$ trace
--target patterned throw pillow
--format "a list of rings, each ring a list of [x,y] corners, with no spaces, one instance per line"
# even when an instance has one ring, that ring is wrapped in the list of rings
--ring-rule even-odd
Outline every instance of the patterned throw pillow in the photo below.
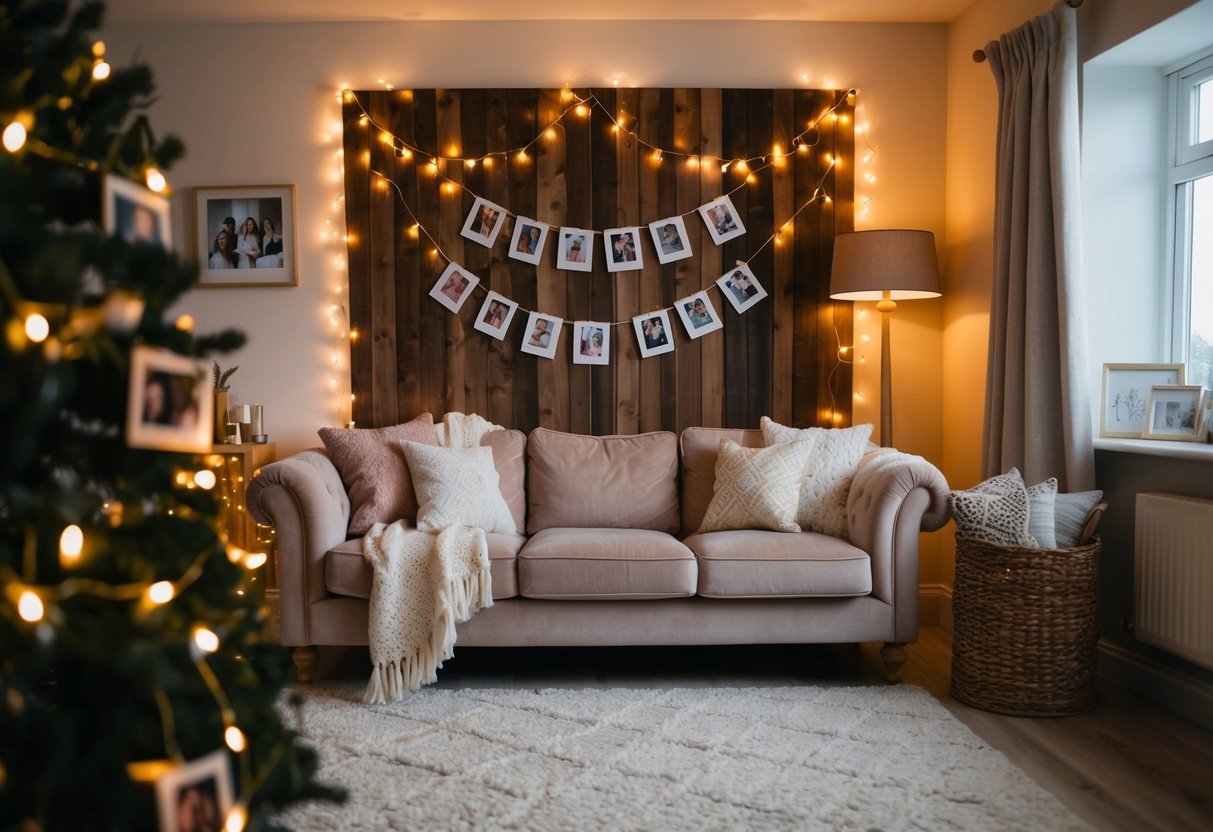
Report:
[[[861,459],[867,451],[872,425],[866,424],[844,429],[807,428],[799,429],[784,426],[764,416],[761,421],[764,443],[768,447],[782,442],[815,439],[816,443],[808,471],[801,486],[796,518],[798,524],[805,529],[844,539],[848,537],[846,506],[851,483]]]
[[[968,490],[951,492],[949,499],[958,530],[958,536],[972,538],[998,545],[1037,547],[1038,543],[1028,532],[1028,500],[1025,486],[1018,469],[1012,468],[1009,472],[992,478]]]
[[[795,521],[800,488],[815,445],[814,438],[785,443],[765,448],[745,448],[727,438],[721,440],[715,471],[714,494],[698,531],[702,533],[730,529],[766,529],[784,532],[798,532],[802,529]]]
[[[1082,537],[1082,532],[1091,512],[1102,500],[1104,493],[1100,490],[1058,494],[1056,499],[1055,516],[1056,546],[1061,547],[1071,547],[1077,545]]]
[[[1058,482],[1056,478],[1051,478],[1027,488],[1029,515],[1029,533],[1041,548],[1055,548],[1057,544],[1055,529],[1055,505],[1058,495]]]
[[[516,528],[513,516],[499,488],[499,476],[495,467],[492,448],[488,446],[469,448],[445,448],[404,441],[402,446],[420,503],[417,519],[417,528],[424,531],[436,531],[455,525],[478,527],[488,532],[515,534]]]
[[[322,428],[317,432],[345,486],[350,502],[350,518],[348,530],[351,535],[364,535],[376,522],[391,523],[402,518],[412,523],[417,511],[417,502],[400,444],[403,439],[435,446],[438,442],[431,413],[423,413],[407,423],[383,428],[369,429]]]

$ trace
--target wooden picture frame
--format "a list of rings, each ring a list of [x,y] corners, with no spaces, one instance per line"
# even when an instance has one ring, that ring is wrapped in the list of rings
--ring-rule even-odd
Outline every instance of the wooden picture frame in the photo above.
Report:
[[[195,188],[195,247],[199,269],[198,288],[293,287],[299,284],[297,248],[295,185],[233,186],[208,186]],[[251,219],[256,227],[250,232],[247,225]]]
[[[1185,365],[1181,363],[1104,363],[1100,405],[1100,436],[1106,438],[1142,438],[1146,411],[1151,388],[1155,385],[1182,385],[1185,381]]]
[[[1201,439],[1205,389],[1199,385],[1154,385],[1151,390],[1141,438],[1196,442]]]

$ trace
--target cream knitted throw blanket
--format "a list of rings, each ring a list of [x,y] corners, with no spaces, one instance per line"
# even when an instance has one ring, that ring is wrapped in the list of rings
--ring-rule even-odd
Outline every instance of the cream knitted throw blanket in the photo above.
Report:
[[[478,610],[493,605],[487,545],[483,529],[452,525],[436,533],[412,529],[404,520],[387,525],[378,522],[363,539],[363,554],[373,569],[368,638],[373,670],[363,701],[371,705],[400,700],[409,692],[434,681],[443,662],[453,656],[457,624],[468,620]],[[445,415],[439,440],[444,447],[476,447],[484,433],[501,428],[476,415],[455,413]]]

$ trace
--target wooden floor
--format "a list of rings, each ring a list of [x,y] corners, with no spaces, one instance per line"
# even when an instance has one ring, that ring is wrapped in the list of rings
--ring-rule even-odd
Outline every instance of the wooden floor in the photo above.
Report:
[[[1213,735],[1113,685],[1101,685],[1096,710],[1077,717],[1040,719],[999,716],[957,703],[948,696],[951,638],[940,628],[925,628],[910,649],[902,680],[926,688],[970,728],[1097,829],[1172,832],[1213,832]],[[531,648],[515,649],[457,648],[456,656],[439,672],[439,688],[483,687],[530,688],[549,687],[662,687],[883,684],[877,644],[858,647],[786,646],[689,648]],[[334,681],[361,686],[369,674],[369,657],[365,648],[322,652],[317,681],[330,686]]]

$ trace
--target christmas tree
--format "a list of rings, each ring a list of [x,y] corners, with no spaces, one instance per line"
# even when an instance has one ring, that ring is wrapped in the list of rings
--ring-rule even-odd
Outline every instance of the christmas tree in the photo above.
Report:
[[[218,500],[212,491],[221,458],[164,449],[158,421],[150,441],[132,442],[127,427],[132,355],[182,356],[201,369],[164,394],[185,396],[163,435],[185,435],[211,397],[200,357],[238,348],[244,337],[234,331],[198,336],[188,315],[169,320],[165,310],[196,280],[196,269],[165,248],[167,216],[121,233],[113,204],[102,210],[107,181],[135,189],[135,207],[167,189],[163,172],[184,152],[181,142],[168,136],[157,141],[143,113],[155,89],[148,67],[111,68],[97,34],[104,7],[95,2],[73,8],[59,0],[0,0],[0,431],[5,443],[0,458],[0,829],[156,829],[161,816],[157,790],[198,758],[220,759],[234,799],[229,811],[215,811],[225,800],[209,792],[195,813],[205,828],[273,829],[273,810],[299,800],[339,796],[315,782],[316,757],[287,726],[279,710],[290,667],[288,652],[267,638],[262,608],[263,556],[229,546],[218,528]]]

